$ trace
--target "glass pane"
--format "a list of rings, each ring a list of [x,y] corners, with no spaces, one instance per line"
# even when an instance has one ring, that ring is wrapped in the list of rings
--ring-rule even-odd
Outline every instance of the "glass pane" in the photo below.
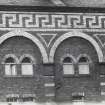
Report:
[[[22,64],[22,75],[33,75],[33,65],[29,64]]]
[[[16,65],[11,65],[11,73],[12,75],[16,75]]]
[[[79,67],[79,74],[89,74],[89,65],[87,64],[80,64]]]
[[[72,64],[64,64],[63,66],[63,70],[64,74],[74,74],[74,68]]]
[[[5,74],[7,75],[11,75],[10,65],[5,65]]]
[[[5,66],[5,74],[8,75],[16,75],[16,65],[10,64],[6,65]]]

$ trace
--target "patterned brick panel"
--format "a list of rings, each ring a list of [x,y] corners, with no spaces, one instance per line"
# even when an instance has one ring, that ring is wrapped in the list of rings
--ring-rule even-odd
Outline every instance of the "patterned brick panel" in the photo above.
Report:
[[[37,13],[30,13],[32,14],[28,13],[4,13],[0,12],[0,28],[34,28],[55,29],[55,28],[58,29],[104,29],[105,27],[104,23],[105,21],[105,14],[98,15],[97,13],[97,15],[95,14],[96,15],[91,14],[91,13],[87,15],[88,14],[69,14],[71,13],[67,14],[51,14],[43,13],[45,14]]]

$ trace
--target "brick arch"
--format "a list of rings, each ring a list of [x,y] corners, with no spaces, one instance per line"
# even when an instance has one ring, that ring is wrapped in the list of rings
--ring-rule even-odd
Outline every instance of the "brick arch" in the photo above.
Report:
[[[87,40],[88,41],[92,44],[96,51],[98,56],[99,62],[103,62],[103,54],[102,50],[97,42],[90,36],[84,33],[76,31],[71,31],[73,32],[69,32],[59,37],[55,42],[50,51],[49,58],[49,62],[52,63],[54,62],[54,55],[56,51],[56,50],[61,43],[66,39],[72,37],[80,37]]]
[[[18,30],[14,30],[16,31],[9,32],[5,34],[0,37],[0,44],[2,44],[6,39],[16,36],[21,36],[25,37],[29,39],[35,43],[39,49],[43,58],[43,63],[48,63],[48,56],[46,50],[43,45],[36,37],[31,34],[30,33]]]
[[[77,57],[77,61],[78,63],[81,57],[85,57],[89,60],[90,64],[92,61],[89,55],[85,54],[81,54]]]
[[[19,60],[19,63],[22,63],[22,60],[26,57],[30,58],[32,62],[32,63],[36,63],[36,61],[33,57],[33,56],[29,54],[25,54],[21,56]]]
[[[5,64],[5,60],[10,57],[12,57],[15,61],[16,64],[20,63],[19,62],[19,60],[17,56],[13,54],[8,54],[6,55],[5,55],[2,61],[2,64]]]
[[[75,62],[76,64],[76,60],[75,57],[70,54],[65,54],[61,59],[61,64],[66,57],[72,58],[74,64]]]

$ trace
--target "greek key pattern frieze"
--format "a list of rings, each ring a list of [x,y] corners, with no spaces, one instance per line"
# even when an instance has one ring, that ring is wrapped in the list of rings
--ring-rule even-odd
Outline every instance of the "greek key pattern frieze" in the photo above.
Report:
[[[50,29],[104,29],[105,27],[105,17],[104,13],[103,15],[94,15],[88,14],[90,15],[82,14],[51,14],[43,13],[45,14],[37,13],[0,13],[0,28],[42,28],[47,29],[45,28]]]

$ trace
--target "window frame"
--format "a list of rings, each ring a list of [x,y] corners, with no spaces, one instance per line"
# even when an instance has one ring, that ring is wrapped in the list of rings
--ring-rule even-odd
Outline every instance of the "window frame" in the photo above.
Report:
[[[75,69],[73,68],[75,68],[73,63],[63,63],[63,75],[75,75]],[[72,66],[73,70],[70,72],[74,72],[72,73],[64,73],[64,66],[67,65]]]
[[[75,102],[80,102],[85,100],[85,93],[83,92],[79,92],[72,94],[72,101]]]
[[[21,75],[24,76],[33,76],[34,74],[34,68],[32,63],[21,63]],[[31,74],[27,75],[29,74],[24,74],[23,71],[22,66],[27,65],[27,64],[31,66],[32,66],[32,74]]]
[[[88,63],[79,63],[78,66],[78,74],[81,75],[90,75],[90,64]],[[88,66],[88,73],[80,73],[79,65],[80,67],[80,65],[84,65]]]
[[[5,57],[5,59],[3,63],[1,64],[4,64],[4,72],[5,76],[10,77],[14,77],[18,75],[17,68],[17,57],[16,59],[15,55],[8,55],[8,57]],[[15,61],[13,62],[7,62],[6,64],[6,60],[10,58],[11,58]],[[7,72],[6,66],[8,65],[8,70],[10,71]],[[13,65],[15,69],[12,68],[12,64]]]
[[[8,76],[17,76],[17,68],[16,63],[5,63],[5,75]],[[9,73],[11,74],[6,73],[6,68],[7,64],[9,67]],[[15,68],[15,70],[13,70],[12,66],[11,68],[12,64]],[[15,72],[15,73],[12,72],[16,71]]]
[[[91,72],[90,71],[90,64],[91,60],[89,56],[85,55],[81,55],[78,60],[78,75],[83,76],[89,76]],[[88,66],[88,73],[82,73],[84,74],[80,73],[79,65],[80,66],[81,65],[85,65]],[[86,62],[80,62],[81,57],[82,58],[85,58],[86,60]]]
[[[7,100],[5,101],[10,102],[18,102],[19,98],[17,97],[9,97],[5,99]]]
[[[33,58],[33,57],[27,54],[26,54],[22,56],[21,56],[20,60],[21,68],[21,76],[26,76],[24,77],[30,76],[28,77],[33,76],[34,76],[34,68],[33,63],[34,65],[33,61],[34,63]],[[28,65],[26,64],[31,65],[32,69],[31,72],[32,70],[32,74],[28,74],[30,75],[26,74],[23,73],[24,69],[23,71],[22,66],[26,65]],[[31,61],[28,63],[26,63],[22,61],[26,58],[27,58]]]
[[[63,76],[75,76],[75,68],[74,64],[75,66],[73,57],[69,56],[67,56],[63,58],[62,61],[62,67],[63,71],[62,69]],[[73,69],[72,72],[74,73],[70,73],[68,72],[69,73],[64,73],[64,65],[71,65]],[[67,58],[68,58],[72,61],[70,62],[65,62],[63,61]],[[68,68],[68,70],[69,70],[69,69]]]

